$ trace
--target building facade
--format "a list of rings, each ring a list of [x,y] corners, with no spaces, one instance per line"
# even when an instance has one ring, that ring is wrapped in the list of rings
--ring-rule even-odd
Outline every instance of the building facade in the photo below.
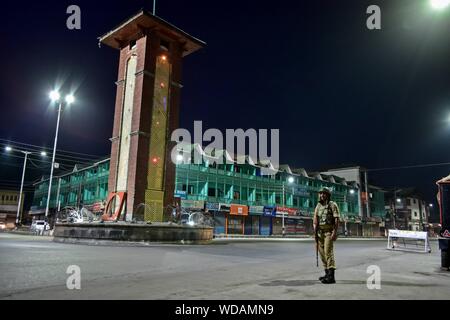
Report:
[[[348,181],[355,181],[357,186],[354,190],[358,190],[357,196],[359,200],[359,220],[361,223],[359,226],[358,235],[369,236],[379,236],[384,234],[386,213],[385,208],[385,191],[381,188],[369,184],[368,179],[368,173],[365,168],[358,166],[353,167],[349,167],[330,169],[321,173],[329,175],[337,176]]]
[[[342,178],[322,174],[316,175],[309,174],[303,169],[292,169],[288,166],[282,166],[276,175],[261,175],[261,167],[251,163],[239,164],[235,162],[219,164],[204,159],[201,163],[176,163],[175,195],[184,210],[205,212],[214,218],[215,234],[271,235],[280,234],[312,234],[312,217],[318,201],[318,192],[323,186],[333,189],[333,201],[336,201],[340,209],[343,222],[340,227],[340,233],[344,234],[348,230],[353,230],[352,235],[358,235],[358,225],[360,221],[358,190],[355,182],[349,182]],[[95,206],[107,198],[109,166],[109,158],[84,168],[77,167],[71,172],[55,177],[51,188],[50,211],[53,215],[57,210],[66,206]],[[48,179],[43,179],[35,185],[35,191],[31,213],[42,217],[45,207],[48,188]],[[133,214],[137,213],[141,206],[137,205]]]
[[[10,190],[0,190],[0,229],[13,229],[16,225],[17,211],[19,199],[19,192]],[[20,213],[22,216],[23,212],[24,194],[23,192],[22,197]],[[23,217],[19,217],[19,221]]]
[[[396,191],[387,193],[386,198],[385,210],[388,216],[386,220],[389,227],[402,230],[423,231],[428,230],[429,224],[428,217],[429,219],[429,206],[413,188],[404,189],[394,190]]]

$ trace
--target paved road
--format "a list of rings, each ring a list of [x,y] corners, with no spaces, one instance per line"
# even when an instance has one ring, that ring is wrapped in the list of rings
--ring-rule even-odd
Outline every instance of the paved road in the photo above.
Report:
[[[333,285],[323,285],[317,279],[323,271],[315,267],[314,244],[310,241],[222,241],[209,245],[169,245],[157,244],[144,247],[129,247],[95,246],[55,243],[48,238],[8,234],[0,234],[0,299],[234,299],[398,299],[448,299],[450,295],[450,273],[440,270],[440,255],[436,241],[432,242],[433,253],[429,254],[390,251],[385,249],[386,241],[338,241],[336,247],[338,269],[336,273],[337,284]],[[78,265],[81,270],[81,290],[68,290],[66,286],[67,277],[66,270],[69,265]],[[368,290],[367,285],[368,265],[378,265],[381,271],[381,290]]]

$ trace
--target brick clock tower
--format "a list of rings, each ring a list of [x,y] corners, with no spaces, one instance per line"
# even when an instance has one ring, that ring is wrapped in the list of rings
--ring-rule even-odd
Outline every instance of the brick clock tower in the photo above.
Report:
[[[142,10],[116,28],[99,38],[100,43],[119,50],[120,54],[114,119],[108,187],[110,196],[121,193],[123,200],[122,214],[129,222],[132,218],[149,221],[164,221],[165,207],[174,202],[175,166],[171,160],[171,152],[173,145],[170,141],[171,132],[179,126],[179,109],[181,85],[181,74],[182,58],[202,48],[206,44],[151,13]]]

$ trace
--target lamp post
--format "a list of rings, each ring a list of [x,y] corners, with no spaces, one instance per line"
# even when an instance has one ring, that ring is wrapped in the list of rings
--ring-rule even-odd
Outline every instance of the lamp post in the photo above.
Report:
[[[347,219],[344,220],[344,233],[347,237],[348,233],[349,235],[347,225],[348,217],[347,215]],[[351,196],[351,200],[353,203],[353,196],[355,195],[355,191],[354,189],[350,189],[349,192]]]
[[[8,152],[14,151],[23,153],[24,155],[24,159],[22,175],[21,182],[19,197],[18,202],[16,218],[16,223],[15,221],[16,227],[16,229],[20,221],[21,224],[21,216],[20,214],[22,201],[23,187],[26,170],[26,168],[28,156],[32,154],[32,152],[28,151],[13,149],[12,147],[8,146],[4,149]],[[40,154],[42,155],[40,156],[46,156],[46,154],[43,150]]]
[[[282,235],[284,238],[285,234],[285,214],[283,211],[282,216]],[[283,180],[282,189],[283,193],[282,196],[282,200],[283,208],[284,210],[285,204],[285,183]],[[291,175],[287,180],[289,184],[292,184],[294,181],[294,179]]]
[[[443,10],[450,5],[450,0],[430,0],[430,3],[433,9],[438,10]]]
[[[25,155],[24,158],[23,170],[22,174],[21,185],[20,189],[18,206],[17,210],[16,221],[16,229],[19,223],[19,218],[22,200],[23,187],[25,174],[26,168],[27,159],[29,154],[31,154],[31,152],[24,151],[20,151]]]
[[[50,92],[49,96],[52,102],[58,102],[58,113],[56,129],[53,151],[51,166],[50,178],[49,182],[48,195],[46,205],[45,216],[45,220],[47,220],[48,215],[52,184],[54,165],[55,167],[55,160],[57,141],[59,128],[60,118],[62,107],[62,101],[60,101],[60,95],[58,91],[54,90]],[[66,96],[65,101],[67,105],[69,105],[74,102],[75,98],[72,94],[70,94]],[[45,230],[45,224],[44,226],[44,232]]]

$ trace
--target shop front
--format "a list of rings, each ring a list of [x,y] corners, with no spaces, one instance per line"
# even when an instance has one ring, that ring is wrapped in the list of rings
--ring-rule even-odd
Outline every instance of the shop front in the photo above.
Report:
[[[268,236],[273,234],[273,221],[275,218],[276,207],[272,206],[264,206],[263,213],[260,218],[260,222],[259,229],[260,229],[259,234]]]
[[[273,220],[273,234],[278,235],[283,235],[283,224],[284,222],[285,234],[295,234],[297,230],[302,230],[301,226],[299,226],[300,218],[297,214],[297,210],[295,209],[284,207],[276,207],[275,213],[275,217]],[[284,215],[284,221],[282,220]]]
[[[380,229],[379,225],[380,223],[374,218],[376,217],[368,217],[363,225],[363,236],[368,237],[376,237],[380,236]]]
[[[362,236],[362,228],[361,221],[359,220],[354,217],[349,217],[347,223],[347,236],[351,236],[355,237],[358,236]]]
[[[289,217],[285,219],[286,234],[289,235],[304,235],[308,232],[307,231],[305,223],[305,220],[298,216],[289,216]]]
[[[206,205],[206,211],[212,214],[214,223],[214,234],[216,235],[221,234],[225,234],[226,232],[226,213],[220,211],[220,205],[219,203],[215,203],[207,202]]]
[[[245,219],[245,234],[258,235],[260,234],[260,228],[261,218],[264,212],[264,206],[250,206],[249,209],[249,214]]]
[[[230,206],[230,210],[227,219],[227,229],[226,233],[229,234],[238,234],[242,235],[245,234],[245,223],[244,225],[245,220],[248,215],[248,207],[244,205],[231,204]]]

